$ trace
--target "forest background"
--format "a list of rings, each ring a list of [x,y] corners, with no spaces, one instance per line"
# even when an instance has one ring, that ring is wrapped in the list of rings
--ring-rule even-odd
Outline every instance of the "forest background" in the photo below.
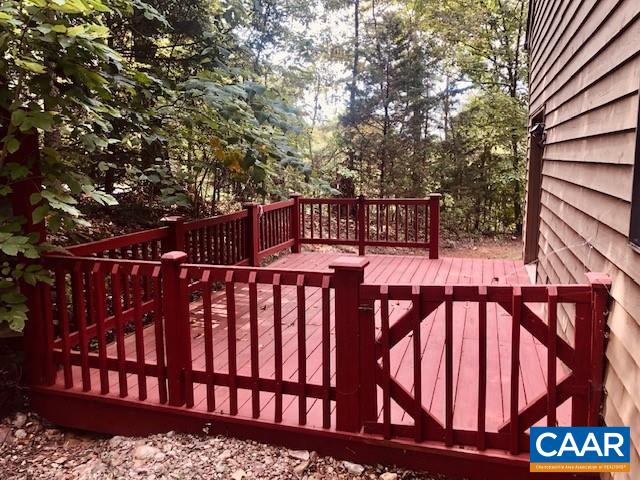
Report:
[[[446,236],[462,237],[521,233],[526,146],[527,60],[524,50],[527,13],[526,0],[3,0],[0,13],[0,321],[20,331],[26,318],[26,304],[17,283],[47,281],[47,274],[29,262],[48,248],[151,226],[168,213],[199,217],[228,212],[248,200],[275,201],[297,191],[309,196],[423,197],[431,192],[443,193],[442,227]],[[44,189],[30,198],[35,210],[30,220],[16,214],[10,201],[24,181],[37,181]],[[46,225],[50,235],[48,244],[25,229],[28,224]],[[35,145],[38,155],[24,154]]]

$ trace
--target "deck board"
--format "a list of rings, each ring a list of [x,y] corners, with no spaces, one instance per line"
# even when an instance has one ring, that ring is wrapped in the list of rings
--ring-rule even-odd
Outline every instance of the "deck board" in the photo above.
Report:
[[[365,273],[365,283],[410,284],[528,284],[528,278],[521,262],[502,260],[443,258],[435,260],[418,256],[371,255]],[[478,303],[454,302],[454,428],[472,430],[477,427],[478,357],[479,346]],[[487,391],[486,414],[487,431],[494,431],[508,419],[511,345],[511,317],[498,305],[487,303]],[[421,325],[422,390],[423,406],[444,424],[444,395],[445,383],[444,360],[444,305],[440,305]],[[523,329],[521,335],[519,404],[521,408],[546,390],[546,349]],[[322,316],[321,289],[306,286],[306,363],[308,383],[319,385],[322,381]],[[275,378],[272,285],[257,285],[259,361],[259,377]],[[298,381],[296,287],[282,286],[282,332],[283,378]],[[249,298],[247,285],[236,285],[237,367],[238,374],[250,376],[251,354],[249,344]],[[212,307],[214,367],[216,372],[227,373],[228,363],[225,289],[212,292]],[[391,371],[395,379],[409,391],[413,391],[413,344],[411,335],[407,335],[391,350]],[[344,253],[303,253],[285,255],[269,266],[275,268],[325,270]],[[192,357],[194,370],[205,371],[203,307],[201,298],[191,304]],[[298,397],[283,395],[283,424],[298,425]],[[307,398],[308,426],[318,427],[322,425],[322,400]],[[260,396],[260,417],[272,421],[275,413],[275,394],[262,392]],[[152,364],[156,361],[154,329],[152,325],[144,329],[145,362]],[[229,388],[222,386],[215,386],[215,412],[229,413]],[[251,418],[251,390],[238,389],[239,416]],[[207,411],[206,386],[196,385],[194,392],[196,410]],[[410,302],[394,301],[390,306],[391,325],[410,307]],[[411,417],[393,402],[392,423],[413,424]],[[129,398],[138,399],[138,377],[130,373],[127,377]],[[335,386],[335,330],[331,322],[331,382]],[[147,383],[149,401],[158,401],[157,379],[149,377]],[[134,335],[128,335],[125,340],[127,359],[136,360]],[[118,375],[114,372],[109,372],[110,395],[118,396]],[[568,408],[560,407],[557,412],[560,425],[569,424]],[[99,392],[99,371],[91,368],[92,389]],[[81,388],[79,367],[74,367],[75,388]],[[115,344],[109,344],[107,351],[110,357],[116,357]],[[382,396],[378,390],[378,406],[381,414]],[[380,322],[378,310],[376,325],[379,334]],[[330,315],[333,319],[334,302],[332,298]],[[62,374],[56,380],[62,385]]]

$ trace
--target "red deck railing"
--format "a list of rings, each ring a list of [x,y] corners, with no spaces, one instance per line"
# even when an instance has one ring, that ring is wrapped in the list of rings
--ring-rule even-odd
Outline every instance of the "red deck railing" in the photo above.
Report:
[[[70,247],[66,249],[75,256],[91,256],[126,259],[157,260],[164,251],[185,251],[190,262],[223,265],[245,265],[258,266],[263,259],[287,249],[298,252],[302,244],[315,244],[357,246],[360,255],[364,255],[367,247],[399,247],[425,249],[433,260],[439,257],[439,212],[441,195],[433,194],[423,199],[368,199],[364,197],[340,199],[313,199],[294,194],[291,199],[266,205],[247,203],[243,205],[245,210],[225,215],[188,221],[180,217],[166,217],[164,227],[124,235]]]
[[[393,285],[364,283],[367,257],[347,256],[321,271],[256,268],[262,259],[288,248],[297,251],[304,242],[358,245],[360,252],[368,245],[421,246],[437,253],[438,196],[426,200],[313,200],[296,197],[267,206],[247,204],[243,212],[190,222],[169,218],[165,227],[69,248],[71,256],[51,255],[42,259],[54,278],[53,286],[39,284],[37,294],[38,310],[32,313],[29,335],[33,343],[35,384],[133,400],[152,409],[159,405],[238,416],[241,406],[249,404],[252,418],[280,424],[288,403],[297,402],[296,426],[306,426],[309,414],[321,419],[322,428],[357,435],[370,435],[392,441],[470,446],[478,450],[499,449],[515,454],[528,451],[528,428],[540,422],[556,425],[558,407],[569,400],[572,425],[597,425],[601,400],[604,325],[608,278],[592,275],[584,285]],[[487,429],[485,414],[487,398],[487,313],[492,308],[496,328],[510,331],[511,346],[508,373],[508,420],[498,428]],[[463,371],[477,374],[476,419],[474,428],[455,428],[454,376],[469,357],[454,356],[453,337],[466,318],[458,312],[477,308],[477,356]],[[443,340],[444,416],[438,417],[424,403],[422,388],[424,361],[420,325],[434,321],[435,311],[444,311]],[[520,348],[522,331],[546,348],[546,392],[522,405]],[[391,371],[391,351],[404,340],[412,369]],[[566,341],[557,334],[558,309],[561,304],[575,326],[575,337]],[[410,419],[399,423],[392,415],[392,405]],[[265,394],[273,395],[273,402],[264,399]],[[506,313],[496,316],[497,307]]]
[[[350,245],[358,246],[360,255],[364,255],[367,246],[391,247],[403,247],[425,249],[429,252],[430,258],[438,258],[440,194],[433,194],[424,199],[368,199],[364,197],[341,199],[322,199],[300,198],[300,244]]]
[[[226,387],[225,410],[232,416],[238,414],[238,389],[248,390],[254,418],[263,418],[260,392],[276,393],[271,421],[282,421],[282,395],[297,396],[299,425],[306,425],[307,399],[320,400],[324,427],[350,432],[363,430],[388,438],[412,438],[418,442],[429,440],[459,445],[503,449],[515,453],[528,450],[527,428],[546,418],[547,425],[556,425],[556,408],[571,398],[571,425],[596,425],[600,403],[604,305],[607,295],[604,280],[594,277],[591,284],[538,286],[408,285],[376,285],[362,283],[367,260],[361,257],[345,257],[326,271],[314,271],[188,264],[186,252],[170,252],[157,261],[58,256],[46,257],[45,264],[53,272],[54,286],[39,285],[44,314],[38,326],[44,384],[53,385],[60,373],[65,387],[107,395],[115,388],[122,399],[132,395],[126,374],[136,374],[136,399],[147,401],[150,377],[154,380],[154,401],[193,409],[198,385],[202,385],[208,412],[216,408],[215,387]],[[473,431],[453,428],[453,360],[452,337],[456,323],[465,320],[454,315],[454,306],[461,302],[478,309],[477,426]],[[510,389],[509,420],[496,432],[486,432],[484,416],[487,392],[486,365],[486,326],[488,304],[499,306],[511,317],[503,326],[511,331]],[[420,325],[441,307],[445,312],[445,422],[440,422],[423,405],[421,394],[422,362]],[[529,405],[520,405],[520,331],[526,331],[547,348],[547,391]],[[408,391],[390,372],[390,351],[406,337],[411,336],[413,388]],[[204,361],[192,358],[193,314],[189,305],[201,298],[203,316]],[[557,310],[559,305],[572,306],[575,337],[568,342],[557,335]],[[212,311],[221,309],[227,324],[226,353],[214,352]],[[267,296],[274,312],[271,325],[258,324],[258,296]],[[319,328],[320,344],[312,346],[316,373],[305,370],[310,358],[307,328]],[[413,419],[413,425],[391,423],[392,400]],[[237,338],[236,319],[248,316],[249,330],[241,344]],[[295,335],[283,339],[283,318],[294,315]],[[397,308],[405,301],[408,310],[390,324],[390,305]],[[294,370],[283,372],[283,357],[297,356]],[[260,351],[264,335],[274,339],[272,351]],[[240,285],[248,288],[248,298],[239,303],[235,293]],[[211,303],[216,291],[224,292],[224,302]],[[152,343],[143,335],[146,328],[153,329]],[[98,369],[97,384],[92,381],[91,369]],[[381,387],[382,405],[377,405],[377,387]],[[331,331],[335,331],[335,352],[330,343]],[[293,289],[285,302],[282,289]],[[330,415],[335,401],[335,425]],[[270,357],[267,362],[258,360],[260,355]],[[332,379],[332,363],[335,367],[335,383]],[[548,311],[545,323],[541,311]]]

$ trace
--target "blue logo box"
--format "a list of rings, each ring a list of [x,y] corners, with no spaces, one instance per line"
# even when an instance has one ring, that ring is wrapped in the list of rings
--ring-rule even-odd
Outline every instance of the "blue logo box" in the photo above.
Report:
[[[630,427],[530,427],[530,471],[543,472],[628,472],[630,467]]]

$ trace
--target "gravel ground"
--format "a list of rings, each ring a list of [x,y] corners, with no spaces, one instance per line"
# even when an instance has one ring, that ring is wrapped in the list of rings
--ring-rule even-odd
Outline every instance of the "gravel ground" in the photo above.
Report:
[[[366,466],[341,461],[328,457],[318,457],[315,452],[295,451],[254,442],[222,437],[185,435],[172,432],[139,438],[97,436],[76,431],[60,430],[42,421],[35,415],[18,413],[13,417],[4,419],[0,424],[0,479],[65,479],[142,479],[146,480],[165,479],[297,479],[316,480],[329,478],[344,479],[398,480],[405,479],[445,480],[444,477],[427,475],[381,466]]]

